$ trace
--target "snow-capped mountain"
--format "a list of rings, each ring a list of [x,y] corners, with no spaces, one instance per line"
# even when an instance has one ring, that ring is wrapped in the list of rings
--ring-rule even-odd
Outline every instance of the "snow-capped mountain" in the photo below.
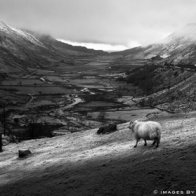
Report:
[[[19,72],[23,71],[27,72],[31,69],[54,69],[58,66],[83,65],[87,64],[92,61],[98,56],[103,55],[108,55],[112,58],[111,63],[120,65],[118,66],[129,65],[135,59],[140,59],[145,62],[149,59],[154,59],[159,62],[165,62],[173,64],[196,64],[196,24],[190,24],[170,35],[163,41],[158,44],[154,44],[144,47],[138,47],[123,51],[109,54],[102,51],[97,51],[83,47],[73,46],[59,41],[50,36],[37,33],[27,30],[23,30],[12,27],[0,21],[0,72]]]
[[[164,54],[168,56],[168,60],[174,63],[174,64],[181,63],[188,63],[195,64],[196,62],[196,24],[189,24],[182,28],[168,36],[168,37],[166,40],[165,46],[163,49],[162,54]]]
[[[50,69],[54,69],[54,67],[63,65],[71,65],[81,63],[78,59],[83,57],[83,63],[89,60],[88,56],[96,55],[104,52],[91,50],[83,47],[72,46],[61,42],[48,35],[44,35],[27,30],[23,30],[12,27],[8,25],[3,22],[0,22],[0,72],[15,72],[28,71],[30,67],[30,69],[36,69],[41,68]]]
[[[126,58],[130,59],[134,58],[138,59],[150,59],[154,57],[159,56],[165,61],[175,64],[182,63],[189,64],[196,64],[196,24],[189,24],[175,32],[171,34],[165,39],[159,43],[153,44],[146,47],[140,47],[124,51],[125,57]]]
[[[3,22],[0,22],[0,32],[2,33],[6,33],[4,34],[9,35],[16,39],[16,38],[21,39],[25,39],[23,40],[28,41],[38,46],[44,47],[43,43],[40,42],[37,38],[30,34],[26,32],[19,29],[17,29],[8,25]]]

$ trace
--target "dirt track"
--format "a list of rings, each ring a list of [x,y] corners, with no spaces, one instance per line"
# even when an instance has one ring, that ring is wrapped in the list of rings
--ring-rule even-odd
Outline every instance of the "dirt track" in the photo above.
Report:
[[[96,129],[83,132],[70,134],[52,139],[33,140],[7,146],[4,151],[0,156],[0,190],[1,196],[52,195],[50,196],[74,195],[78,196],[95,195],[117,195],[115,196],[153,195],[153,190],[170,190],[182,191],[189,190],[195,191],[194,196],[196,194],[196,118],[184,118],[186,119],[161,120],[164,129],[160,148],[156,149],[149,146],[145,147],[141,141],[137,149],[133,149],[134,142],[132,136],[127,128],[127,124],[119,125],[118,128],[119,131],[112,134],[100,136],[96,134]],[[17,160],[17,149],[28,148],[33,152],[32,156],[23,160]]]

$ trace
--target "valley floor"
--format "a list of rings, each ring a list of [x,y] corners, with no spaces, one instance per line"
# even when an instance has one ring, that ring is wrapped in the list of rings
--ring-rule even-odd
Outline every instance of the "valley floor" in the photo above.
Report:
[[[18,144],[11,144],[3,148],[4,152],[0,154],[0,195],[3,196],[65,196],[86,196],[107,195],[126,196],[153,195],[153,191],[157,189],[159,195],[164,191],[187,191],[185,190],[195,191],[192,195],[196,195],[196,116],[191,114],[188,118],[183,117],[167,118],[157,119],[162,125],[164,130],[162,134],[162,138],[160,147],[156,149],[150,146],[151,141],[146,148],[141,141],[136,149],[133,148],[135,142],[128,127],[128,123],[118,125],[118,131],[107,135],[96,135],[97,129],[74,133],[67,133],[66,135],[53,138],[49,138],[25,141]],[[32,155],[25,159],[18,159],[17,154],[18,150],[28,148],[32,151]]]

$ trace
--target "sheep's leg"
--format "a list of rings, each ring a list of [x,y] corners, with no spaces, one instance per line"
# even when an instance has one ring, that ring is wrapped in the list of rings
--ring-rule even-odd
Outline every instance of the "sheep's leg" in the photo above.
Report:
[[[145,141],[144,146],[147,146],[147,143],[145,139],[144,138],[144,143]]]
[[[138,143],[140,139],[136,139],[136,143],[134,147],[135,148],[136,148]]]
[[[152,144],[152,146],[154,146],[156,142],[156,140],[155,138]]]
[[[156,138],[156,148],[160,147],[159,146],[160,140],[159,138]]]

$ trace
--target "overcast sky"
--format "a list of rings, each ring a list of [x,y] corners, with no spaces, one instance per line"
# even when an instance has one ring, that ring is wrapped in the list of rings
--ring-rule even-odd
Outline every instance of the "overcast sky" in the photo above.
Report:
[[[15,27],[24,28],[51,34],[56,38],[77,42],[100,43],[121,45],[118,47],[130,47],[141,44],[142,45],[151,43],[161,39],[168,34],[176,29],[187,24],[196,22],[196,0],[0,0],[0,20],[1,20]]]

